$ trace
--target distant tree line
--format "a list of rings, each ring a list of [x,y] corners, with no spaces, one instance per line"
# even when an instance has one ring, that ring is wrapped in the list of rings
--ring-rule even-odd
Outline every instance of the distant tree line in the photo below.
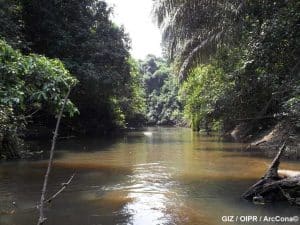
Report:
[[[140,69],[142,76],[142,81],[145,92],[146,106],[146,117],[148,125],[180,125],[183,123],[182,118],[182,105],[181,101],[179,97],[179,85],[178,80],[175,76],[170,66],[164,59],[156,57],[152,55],[148,55],[145,60],[140,62]]]

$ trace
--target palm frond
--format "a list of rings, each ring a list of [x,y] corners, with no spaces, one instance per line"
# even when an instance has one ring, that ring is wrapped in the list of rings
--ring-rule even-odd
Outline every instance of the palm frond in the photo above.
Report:
[[[155,0],[155,6],[153,11],[158,25],[163,33],[163,43],[170,60],[176,60],[182,64],[180,70],[179,75],[183,80],[186,76],[188,71],[197,63],[207,61],[211,55],[215,52],[220,43],[231,40],[233,36],[237,34],[238,17],[243,8],[244,2],[235,0]]]

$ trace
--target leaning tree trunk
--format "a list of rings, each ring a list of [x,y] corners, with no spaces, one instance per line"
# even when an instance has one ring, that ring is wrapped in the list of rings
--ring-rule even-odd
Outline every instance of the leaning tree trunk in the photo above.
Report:
[[[255,203],[260,203],[271,202],[281,200],[288,200],[291,204],[300,205],[300,175],[289,177],[280,177],[278,174],[278,168],[280,164],[280,159],[286,147],[285,142],[279,150],[271,165],[264,176],[256,183],[247,190],[242,196],[242,197]]]

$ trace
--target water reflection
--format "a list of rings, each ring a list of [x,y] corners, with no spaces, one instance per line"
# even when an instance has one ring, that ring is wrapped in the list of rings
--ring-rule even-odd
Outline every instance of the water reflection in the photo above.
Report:
[[[133,174],[130,177],[130,184],[128,192],[128,197],[135,199],[124,208],[124,212],[130,214],[131,216],[129,223],[132,224],[142,225],[143,224],[165,224],[169,221],[165,213],[166,209],[166,205],[172,196],[171,188],[173,182],[166,166],[160,163],[150,163],[148,164],[141,164],[134,166]]]
[[[193,133],[187,129],[161,128],[150,128],[144,131],[129,133],[123,137],[109,140],[89,139],[60,141],[49,188],[51,193],[55,192],[60,186],[75,170],[77,174],[72,183],[64,193],[47,208],[48,224],[53,225],[61,224],[66,225],[130,224],[137,225],[175,224],[184,225],[222,225],[221,218],[224,215],[299,215],[299,209],[283,204],[255,206],[239,198],[241,193],[259,177],[264,173],[271,159],[259,156],[255,153],[242,153],[243,145],[236,143],[225,142],[218,136],[203,136]],[[37,213],[35,205],[39,197],[46,161],[16,162],[1,164],[0,169],[0,225],[27,225],[36,223]],[[286,169],[300,169],[299,162],[286,162],[281,166]],[[16,206],[11,203],[16,202]]]

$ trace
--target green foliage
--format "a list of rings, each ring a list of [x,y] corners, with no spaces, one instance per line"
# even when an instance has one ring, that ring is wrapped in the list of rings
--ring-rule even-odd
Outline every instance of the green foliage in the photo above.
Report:
[[[182,118],[181,107],[181,103],[178,97],[178,93],[179,87],[177,79],[172,75],[171,70],[166,63],[166,62],[159,58],[150,55],[145,61],[141,63],[141,69],[144,74],[143,79],[144,86],[146,95],[147,109],[147,118],[149,124],[164,125],[172,125],[180,123]]]
[[[53,113],[58,111],[68,88],[74,87],[77,81],[72,77],[59,60],[48,59],[45,57],[32,54],[28,56],[24,56],[19,52],[14,50],[8,45],[4,41],[0,40],[0,46],[1,78],[0,80],[1,84],[0,88],[1,104],[4,105],[15,108],[19,112],[24,113],[41,107],[41,104],[46,104]],[[76,109],[70,101],[68,103],[67,112],[73,115]]]
[[[45,57],[32,54],[28,56],[24,56],[20,52],[16,51],[3,41],[0,39],[0,61],[1,65],[0,70],[0,104],[13,108],[17,112],[21,114],[28,113],[34,110],[39,109],[43,106],[48,108],[50,112],[57,113],[60,107],[63,102],[64,96],[69,88],[74,87],[77,82],[64,67],[60,61],[56,59],[49,59]],[[76,109],[70,100],[68,101],[66,110],[70,115],[74,115]]]
[[[69,89],[75,86],[77,82],[64,67],[60,60],[54,59],[49,59],[43,56],[32,54],[26,56],[15,50],[4,41],[0,39],[0,145],[2,145],[2,139],[14,136],[19,136],[21,132],[27,124],[27,120],[31,118],[31,115],[38,111],[43,110],[55,116],[62,106],[65,96]],[[66,105],[66,112],[70,117],[79,111],[69,99]]]
[[[127,94],[122,97],[121,96],[120,103],[121,110],[124,114],[124,121],[126,125],[133,126],[139,126],[143,124],[144,124],[145,120],[146,106],[145,101],[145,94],[144,89],[142,83],[142,73],[140,73],[138,62],[137,62],[132,58],[131,58],[127,61],[130,65],[131,70],[130,71],[130,79],[129,84],[125,87],[122,88],[127,88]]]
[[[191,73],[188,78],[183,84],[181,89],[181,93],[185,107],[184,108],[184,113],[188,120],[191,121],[191,124],[194,130],[200,130],[200,125],[208,122],[212,122],[213,119],[219,119],[220,113],[218,109],[220,104],[224,97],[227,92],[233,88],[233,82],[225,74],[223,69],[217,67],[212,65],[205,66],[200,66],[194,69]]]
[[[294,92],[291,96],[287,101],[283,103],[283,109],[285,114],[291,118],[291,120],[297,129],[300,129],[300,84],[298,83],[297,85],[297,82],[294,88],[293,87]]]
[[[222,44],[223,43],[231,43],[240,37],[240,18],[246,3],[242,1],[229,0],[225,1],[221,0],[210,1],[206,0],[154,0],[155,4],[154,11],[156,20],[163,33],[163,42],[165,51],[171,60],[175,61],[178,67],[179,75],[180,79],[185,79],[190,71],[200,62],[202,63],[207,62],[209,56],[213,55]]]
[[[69,121],[69,126],[82,133],[105,132],[116,127],[123,126],[132,115],[128,113],[136,102],[129,100],[135,93],[136,89],[130,86],[134,84],[129,57],[129,40],[123,29],[113,24],[110,18],[112,9],[107,6],[106,2],[93,0],[75,0],[71,1],[57,0],[34,0],[30,1],[22,0],[23,12],[23,16],[25,27],[25,36],[30,45],[32,51],[62,60],[66,67],[81,83],[72,92],[71,98],[80,111],[80,115]]]
[[[181,72],[189,76],[183,85],[182,92],[185,105],[185,114],[191,121],[195,129],[199,129],[199,125],[206,126],[209,122],[211,127],[216,122],[221,122],[223,128],[229,129],[242,121],[249,121],[253,127],[260,127],[276,121],[275,117],[281,119],[285,118],[294,121],[297,125],[300,117],[298,113],[299,81],[299,52],[300,44],[299,33],[300,3],[293,1],[269,1],[263,0],[235,2],[231,1],[175,1],[163,0],[158,3],[156,9],[156,16],[160,25],[165,25],[165,45],[169,53],[169,57],[180,64]],[[269,118],[264,120],[256,121],[257,117]]]
[[[24,40],[24,36],[22,32],[24,25],[22,19],[22,8],[20,0],[0,0],[0,37],[1,39],[5,39],[7,43],[14,47],[22,48],[26,48],[26,44]]]

